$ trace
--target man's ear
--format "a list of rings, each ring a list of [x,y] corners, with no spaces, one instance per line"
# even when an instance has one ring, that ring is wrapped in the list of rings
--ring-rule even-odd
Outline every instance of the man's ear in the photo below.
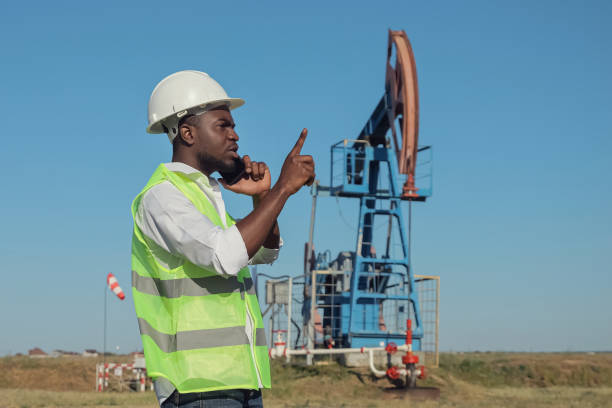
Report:
[[[179,128],[179,132],[178,137],[182,137],[181,138],[186,144],[190,146],[194,144],[195,142],[195,136],[193,132],[193,127],[192,127],[185,123],[183,123]]]

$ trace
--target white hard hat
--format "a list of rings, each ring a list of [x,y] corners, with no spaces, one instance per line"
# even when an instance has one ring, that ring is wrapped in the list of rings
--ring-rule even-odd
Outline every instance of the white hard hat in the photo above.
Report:
[[[155,134],[167,132],[171,143],[178,132],[178,120],[188,114],[200,114],[214,107],[225,105],[231,110],[244,104],[244,100],[239,98],[230,98],[222,87],[206,73],[193,70],[185,70],[169,75],[157,84],[150,97],[148,107],[148,121],[147,132]]]

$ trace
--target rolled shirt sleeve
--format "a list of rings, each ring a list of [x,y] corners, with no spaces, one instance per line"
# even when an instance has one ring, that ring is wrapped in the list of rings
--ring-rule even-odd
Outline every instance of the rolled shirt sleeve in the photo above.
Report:
[[[207,217],[198,211],[193,204],[175,186],[168,182],[164,182],[150,188],[144,195],[139,206],[135,222],[145,236],[149,238],[162,249],[175,256],[181,257],[198,266],[212,268],[222,275],[229,276],[234,276],[249,263],[246,247],[240,233],[235,225],[225,229],[216,225]],[[274,261],[278,255],[278,250],[266,250],[260,255],[261,259]],[[275,255],[266,251],[277,251]],[[258,257],[259,251],[254,257]]]
[[[273,264],[277,259],[279,255],[279,252],[283,245],[283,241],[280,237],[279,248],[273,249],[262,246],[256,253],[249,261],[249,265],[264,264]]]

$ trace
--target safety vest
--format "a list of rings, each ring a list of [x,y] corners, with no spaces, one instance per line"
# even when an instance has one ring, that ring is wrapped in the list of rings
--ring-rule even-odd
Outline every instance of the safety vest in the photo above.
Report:
[[[153,255],[154,244],[143,235],[135,222],[132,243],[132,290],[144,351],[148,376],[163,377],[170,381],[181,393],[200,392],[229,389],[259,389],[257,372],[265,389],[271,386],[268,352],[262,316],[248,267],[242,268],[237,276],[226,278],[211,268],[200,267],[182,258],[179,266],[168,269],[160,264]],[[221,228],[225,228],[215,208],[200,188],[187,174],[169,171],[162,163],[156,170],[144,189],[135,199],[132,206],[132,214],[135,218],[143,194],[153,186],[168,180],[185,195],[200,212]],[[253,351],[246,333],[247,313],[253,323]],[[234,220],[227,214],[227,227],[236,224]]]

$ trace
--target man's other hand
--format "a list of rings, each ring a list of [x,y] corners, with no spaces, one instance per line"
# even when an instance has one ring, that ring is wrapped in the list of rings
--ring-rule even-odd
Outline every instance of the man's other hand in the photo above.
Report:
[[[271,182],[271,176],[268,166],[263,162],[253,162],[247,154],[242,159],[245,166],[244,176],[237,182],[235,184],[229,185],[222,179],[218,179],[225,189],[240,194],[255,196],[270,190]]]
[[[308,155],[301,155],[301,151],[307,136],[307,129],[303,129],[296,143],[286,158],[276,185],[291,195],[295,193],[304,185],[312,185],[315,178],[315,164],[312,156]]]

